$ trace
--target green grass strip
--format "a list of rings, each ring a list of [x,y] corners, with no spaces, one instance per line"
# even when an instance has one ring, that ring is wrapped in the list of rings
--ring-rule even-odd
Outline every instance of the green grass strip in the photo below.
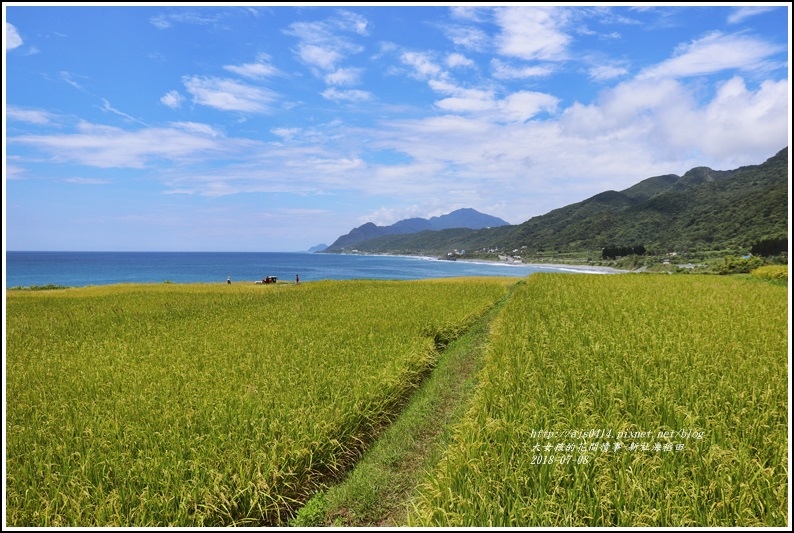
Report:
[[[412,397],[401,415],[366,453],[342,483],[315,494],[297,514],[291,525],[301,527],[324,526],[351,527],[404,525],[411,499],[416,496],[416,490],[426,472],[435,467],[447,445],[452,441],[455,423],[462,418],[476,382],[476,375],[482,365],[482,357],[491,322],[499,313],[520,281],[500,300],[459,338],[450,344],[443,353],[432,373]]]

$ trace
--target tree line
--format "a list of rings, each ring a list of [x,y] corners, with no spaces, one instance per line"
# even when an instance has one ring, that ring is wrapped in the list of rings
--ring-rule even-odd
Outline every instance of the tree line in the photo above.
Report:
[[[644,245],[630,246],[617,246],[612,245],[602,248],[602,258],[607,259],[614,259],[618,257],[630,255],[645,255],[646,251]]]
[[[750,252],[753,255],[764,257],[778,255],[788,250],[788,237],[779,237],[775,238],[763,239],[752,245]]]

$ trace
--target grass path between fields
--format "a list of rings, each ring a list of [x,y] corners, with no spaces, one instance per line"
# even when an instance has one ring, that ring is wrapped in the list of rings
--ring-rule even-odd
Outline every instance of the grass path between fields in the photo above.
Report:
[[[298,512],[289,525],[302,527],[325,526],[347,527],[392,526],[404,525],[408,509],[424,474],[440,460],[444,449],[451,441],[455,425],[463,416],[476,384],[476,376],[483,363],[483,352],[487,342],[490,322],[498,315],[518,284],[524,281],[520,281],[510,287],[506,295],[500,300],[464,334],[446,347],[433,371],[414,394],[400,416],[371,447],[342,482],[314,495]]]

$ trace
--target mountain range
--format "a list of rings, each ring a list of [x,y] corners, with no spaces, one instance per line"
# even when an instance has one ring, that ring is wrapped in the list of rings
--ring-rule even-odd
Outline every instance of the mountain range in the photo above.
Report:
[[[324,251],[331,253],[349,251],[356,248],[358,244],[383,236],[412,234],[424,231],[437,231],[455,228],[479,229],[509,225],[509,223],[497,217],[481,213],[471,208],[463,208],[444,215],[431,217],[430,219],[418,218],[405,219],[388,226],[378,226],[371,222],[355,228],[345,235],[339,237],[334,243],[327,247]]]
[[[681,176],[670,174],[647,178],[624,190],[603,192],[585,200],[559,208],[516,225],[503,225],[487,228],[461,228],[376,235],[361,228],[354,240],[357,249],[364,253],[445,254],[454,249],[477,251],[526,249],[530,252],[556,251],[567,252],[599,251],[607,246],[644,246],[650,251],[670,251],[748,249],[758,240],[788,236],[788,147],[761,164],[720,171],[704,167],[693,168]]]

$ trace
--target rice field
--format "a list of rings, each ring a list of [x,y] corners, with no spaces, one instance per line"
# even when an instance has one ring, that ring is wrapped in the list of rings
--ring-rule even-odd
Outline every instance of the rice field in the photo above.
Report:
[[[284,525],[296,506],[317,488],[349,467],[366,445],[398,413],[400,405],[434,363],[439,349],[495,303],[515,280],[494,277],[461,280],[312,282],[299,285],[126,285],[43,291],[7,291],[6,298],[6,525],[20,527]]]
[[[408,520],[411,526],[642,526],[669,527],[786,526],[789,512],[788,343],[787,287],[734,277],[646,275],[584,276],[536,273],[521,286],[495,321],[479,385],[469,411],[437,468],[428,474]]]
[[[297,285],[125,285],[6,293],[6,525],[15,527],[92,526],[245,526],[286,525],[299,505],[317,490],[340,478],[401,408],[422,377],[433,368],[439,352],[503,297],[515,278],[472,278],[451,280],[314,282]],[[521,282],[492,324],[476,394],[454,440],[420,488],[407,520],[410,526],[782,526],[788,521],[788,287],[748,277],[536,274]]]

